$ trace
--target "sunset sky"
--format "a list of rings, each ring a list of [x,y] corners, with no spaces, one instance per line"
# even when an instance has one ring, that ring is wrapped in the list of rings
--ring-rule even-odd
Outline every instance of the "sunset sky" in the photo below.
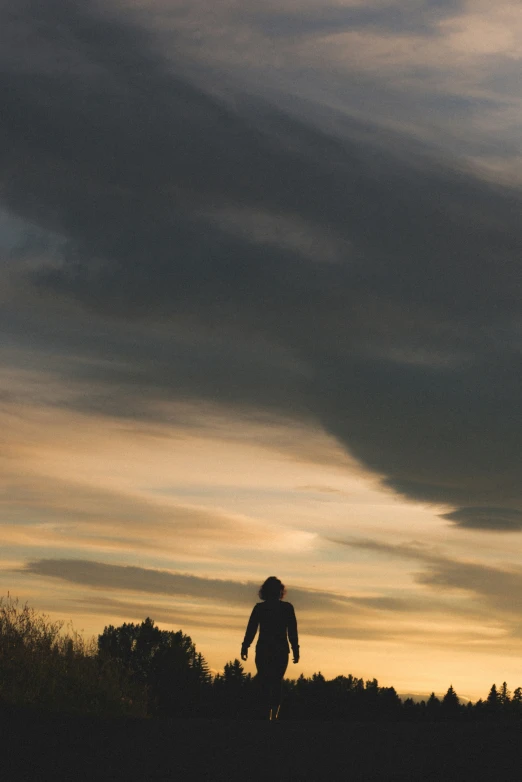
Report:
[[[522,11],[519,0],[105,0],[2,0],[0,6],[1,154],[0,219],[0,595],[9,593],[90,635],[109,625],[151,617],[162,627],[187,632],[215,671],[236,657],[260,582],[272,574],[284,580],[298,617],[302,660],[287,673],[373,677],[403,693],[444,692],[451,683],[462,697],[484,698],[493,682],[522,687]],[[245,669],[255,672],[252,653]]]

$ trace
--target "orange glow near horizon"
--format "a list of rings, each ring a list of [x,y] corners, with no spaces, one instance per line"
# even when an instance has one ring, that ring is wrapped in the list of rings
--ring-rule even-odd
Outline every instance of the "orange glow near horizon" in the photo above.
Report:
[[[4,420],[8,454],[4,461],[4,500],[3,549],[0,574],[2,589],[59,619],[68,620],[85,635],[97,635],[105,625],[153,618],[159,626],[187,632],[215,671],[237,656],[250,608],[207,596],[147,591],[147,572],[191,574],[198,578],[251,584],[252,604],[257,600],[254,584],[275,572],[288,584],[288,599],[296,604],[301,634],[302,662],[289,668],[287,676],[309,675],[318,670],[330,678],[342,673],[373,679],[407,693],[443,692],[451,682],[462,697],[482,698],[495,677],[517,685],[517,651],[500,620],[477,607],[476,600],[463,590],[431,588],[417,579],[425,557],[450,555],[468,561],[473,545],[477,556],[487,561],[510,560],[509,546],[497,538],[487,552],[480,537],[458,535],[429,508],[400,500],[339,451],[337,444],[319,432],[263,428],[207,417],[198,430],[132,427],[74,413],[47,415],[44,411],[20,406],[14,421]],[[144,583],[133,589],[133,570],[124,586],[98,582],[96,572],[77,584],[59,570],[61,561],[80,560],[108,565],[120,573],[122,567],[144,569]],[[56,559],[58,572],[50,575],[27,571],[27,562]],[[413,554],[395,553],[396,544],[413,545]],[[313,607],[315,593],[331,595],[323,604]],[[289,456],[280,448],[286,437],[295,446]],[[306,443],[306,455],[299,455],[299,438]],[[369,538],[382,549],[363,548]],[[245,669],[255,671],[252,653]],[[317,461],[313,461],[313,442],[317,442]],[[407,561],[419,550],[418,561]]]

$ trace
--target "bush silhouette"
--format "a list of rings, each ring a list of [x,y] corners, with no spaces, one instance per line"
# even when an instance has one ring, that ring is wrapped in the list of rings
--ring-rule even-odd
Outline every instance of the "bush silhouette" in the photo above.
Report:
[[[26,604],[22,606],[9,596],[0,599],[0,704],[38,707],[53,711],[62,711],[71,713],[117,715],[123,714],[142,715],[146,713],[145,688],[136,687],[125,670],[108,660],[102,660],[97,654],[95,643],[86,641],[72,627],[63,633],[63,623],[51,621],[47,615],[37,612]]]

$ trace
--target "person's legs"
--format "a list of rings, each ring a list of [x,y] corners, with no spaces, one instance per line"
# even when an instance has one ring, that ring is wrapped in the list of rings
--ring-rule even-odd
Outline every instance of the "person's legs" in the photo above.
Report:
[[[282,679],[272,676],[270,679],[270,685],[269,689],[270,695],[270,709],[271,719],[278,719],[281,701],[282,687]]]
[[[282,688],[283,678],[287,668],[288,662],[288,651],[282,650],[274,656],[271,668],[270,685],[270,707],[271,719],[278,720],[282,697]]]
[[[282,689],[282,681],[288,665],[288,650],[284,648],[263,647],[257,646],[255,660],[258,673],[257,677],[259,682],[260,700],[262,712],[265,718],[272,719],[278,719],[281,701]]]
[[[269,660],[266,654],[258,648],[256,651],[255,661],[257,670],[257,677],[256,675],[259,697],[260,713],[263,719],[270,719],[271,699],[271,688]]]

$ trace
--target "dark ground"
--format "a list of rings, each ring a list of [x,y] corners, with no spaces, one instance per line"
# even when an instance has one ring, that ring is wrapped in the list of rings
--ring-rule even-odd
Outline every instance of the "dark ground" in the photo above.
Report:
[[[343,780],[347,782],[377,780],[485,780],[518,782],[522,780],[521,726],[516,724],[460,723],[337,723],[302,721],[278,723],[224,720],[179,720],[161,721],[122,719],[111,720],[15,712],[0,714],[2,749],[0,756],[0,779],[4,782],[19,780],[47,781],[96,780],[228,780],[278,782],[306,780]]]

